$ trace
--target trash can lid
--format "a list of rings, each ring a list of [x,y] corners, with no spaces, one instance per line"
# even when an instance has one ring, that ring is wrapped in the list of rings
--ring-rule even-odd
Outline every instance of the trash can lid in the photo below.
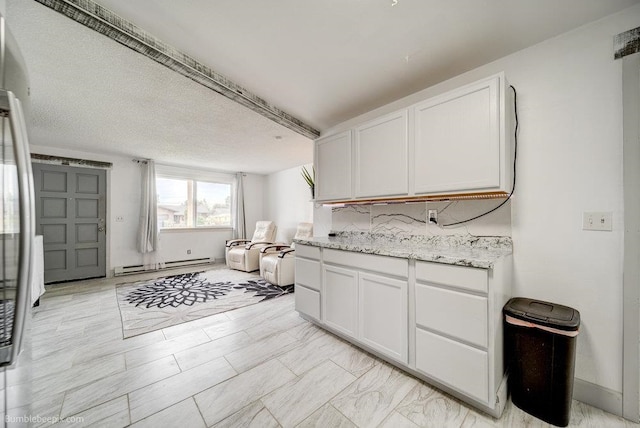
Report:
[[[509,300],[505,305],[503,309],[503,313],[514,318],[540,325],[561,330],[572,331],[578,330],[580,323],[580,316],[579,311],[569,307],[544,301],[517,297]]]

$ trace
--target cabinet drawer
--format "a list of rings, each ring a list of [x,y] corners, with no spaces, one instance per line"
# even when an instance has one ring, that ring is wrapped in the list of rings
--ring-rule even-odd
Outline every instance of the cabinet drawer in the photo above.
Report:
[[[295,244],[295,255],[298,257],[303,257],[312,259],[316,260],[320,260],[320,248],[318,247],[299,244]]]
[[[356,252],[327,249],[324,249],[323,259],[325,263],[330,263],[348,266],[350,268],[368,270],[382,273],[389,275],[403,277],[408,277],[408,260],[399,258],[358,253]]]
[[[488,356],[486,352],[429,332],[416,328],[416,368],[427,375],[485,403],[488,403]]]
[[[416,284],[416,323],[431,330],[435,330],[485,348],[487,347],[488,311],[488,300],[484,297],[420,284]]]
[[[320,319],[320,292],[300,286],[295,286],[295,309],[299,312],[318,320]]]
[[[320,262],[296,257],[295,260],[295,283],[315,290],[320,291],[321,281],[321,273]]]
[[[445,285],[464,289],[486,293],[488,290],[488,271],[484,269],[425,262],[416,262],[416,280],[421,281]]]

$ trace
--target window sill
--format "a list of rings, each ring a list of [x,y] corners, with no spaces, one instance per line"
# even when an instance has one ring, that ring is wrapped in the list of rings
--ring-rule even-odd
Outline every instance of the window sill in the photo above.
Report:
[[[160,233],[169,233],[192,232],[220,232],[233,231],[233,228],[229,226],[220,226],[216,227],[203,227],[181,228],[164,228],[160,229]]]

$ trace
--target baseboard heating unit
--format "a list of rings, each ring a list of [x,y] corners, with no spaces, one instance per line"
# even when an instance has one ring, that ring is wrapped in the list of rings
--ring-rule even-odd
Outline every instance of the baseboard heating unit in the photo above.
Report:
[[[114,275],[117,276],[154,271],[157,271],[195,265],[215,264],[215,258],[197,258],[195,259],[182,260],[165,262],[162,268],[157,265],[138,265],[120,266],[114,268]]]

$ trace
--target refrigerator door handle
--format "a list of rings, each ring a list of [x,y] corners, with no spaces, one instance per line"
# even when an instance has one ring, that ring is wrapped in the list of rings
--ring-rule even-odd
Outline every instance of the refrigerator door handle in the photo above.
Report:
[[[18,176],[20,220],[20,243],[18,281],[12,337],[12,347],[9,361],[4,363],[13,364],[20,353],[26,314],[28,310],[29,301],[32,255],[32,243],[34,234],[33,225],[34,220],[33,184],[26,131],[20,103],[11,91],[0,90],[0,110],[7,115],[13,142]]]

